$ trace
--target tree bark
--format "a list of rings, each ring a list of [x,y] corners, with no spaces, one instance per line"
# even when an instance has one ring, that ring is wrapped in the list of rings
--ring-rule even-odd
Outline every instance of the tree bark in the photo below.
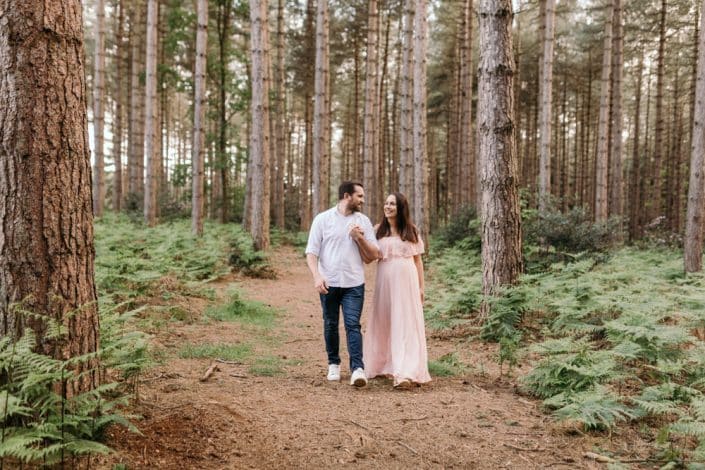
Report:
[[[400,105],[400,154],[399,177],[399,190],[406,195],[409,201],[414,201],[413,192],[413,78],[413,36],[415,16],[415,0],[404,0],[403,15],[404,19],[402,37],[402,59]]]
[[[38,351],[59,359],[67,359],[95,352],[99,346],[99,322],[94,274],[94,246],[92,220],[91,175],[86,108],[86,93],[81,1],[77,0],[49,0],[42,2],[6,0],[0,23],[0,104],[0,207],[4,227],[0,232],[0,309],[2,334],[17,337],[32,329],[38,336]],[[99,380],[96,358],[76,364],[74,370],[80,377],[67,385],[67,394],[72,395],[97,387]],[[24,315],[22,310],[57,320],[67,335],[51,340],[45,338],[47,323],[44,318]]]
[[[479,11],[480,56],[478,70],[478,110],[479,154],[481,166],[480,180],[482,195],[482,235],[483,291],[486,295],[496,294],[501,286],[516,283],[522,270],[522,251],[521,222],[518,192],[518,175],[515,142],[513,75],[515,64],[512,51],[512,34],[511,29],[513,14],[511,0],[481,0]]]
[[[612,101],[611,110],[611,141],[609,187],[610,197],[609,195],[608,213],[610,217],[617,217],[619,221],[619,236],[621,237],[622,230],[623,202],[623,179],[622,175],[623,141],[622,135],[623,127],[622,79],[623,75],[623,38],[622,15],[622,0],[613,0],[613,38],[611,88]]]
[[[127,202],[132,205],[127,209],[135,210],[139,209],[144,192],[144,87],[140,77],[144,70],[143,46],[144,42],[144,0],[133,0],[134,2],[131,12],[130,30],[131,50],[131,71],[129,125],[128,181]]]
[[[379,15],[377,0],[368,0],[368,24],[366,68],[363,144],[363,184],[370,195],[367,200],[366,209],[367,213],[374,218],[377,213],[376,200],[373,194],[377,191],[378,163],[379,156],[376,151],[378,147],[379,105],[379,82],[378,71],[379,67],[378,48]]]
[[[112,202],[112,207],[115,212],[120,212],[122,208],[123,190],[122,192],[123,180],[122,157],[123,125],[123,103],[125,99],[124,83],[122,78],[125,74],[126,56],[126,45],[124,41],[125,18],[124,9],[124,0],[118,0],[118,17],[115,26],[116,55],[115,59],[116,63],[114,80],[115,88],[115,105],[113,123],[113,157],[114,167]]]
[[[542,0],[545,10],[542,42],[543,46],[541,73],[539,84],[540,108],[540,129],[539,184],[539,212],[543,214],[547,211],[551,190],[551,139],[552,131],[551,127],[552,103],[554,34],[555,14],[555,0]]]
[[[197,6],[197,19],[196,52],[194,78],[194,118],[192,156],[192,233],[197,236],[202,236],[203,232],[204,206],[204,175],[205,153],[205,110],[206,104],[205,100],[206,80],[208,5],[207,0],[199,0]]]
[[[256,250],[266,250],[269,246],[269,227],[270,223],[269,194],[270,179],[269,174],[270,152],[269,105],[269,84],[270,80],[268,68],[269,43],[268,20],[268,0],[251,0],[250,5],[252,76],[252,123],[250,141],[251,175],[251,217],[252,223],[251,232]]]
[[[427,79],[426,75],[427,69],[427,60],[426,56],[428,36],[427,25],[427,5],[426,0],[416,0],[414,27],[414,47],[413,88],[414,92],[413,101],[413,122],[414,194],[414,221],[423,238],[427,241],[429,232],[428,183],[427,126]]]
[[[105,70],[105,0],[97,0],[95,5],[96,13],[96,39],[94,59],[94,88],[93,111],[94,145],[93,192],[93,210],[96,217],[102,216],[103,212],[105,191],[104,148],[104,132]]]
[[[652,220],[662,215],[662,182],[661,174],[664,149],[664,126],[665,128],[663,105],[663,94],[665,70],[666,15],[667,9],[667,0],[662,0],[661,5],[659,33],[659,45],[657,61],[657,76],[655,104],[655,124],[653,164],[651,179],[650,198],[651,204],[651,210],[648,217]]]
[[[314,80],[314,111],[313,134],[313,164],[312,171],[313,185],[312,196],[314,213],[320,213],[328,207],[328,181],[326,169],[327,162],[330,158],[330,138],[328,134],[330,127],[329,121],[330,117],[328,108],[329,96],[328,82],[329,66],[329,58],[327,53],[328,31],[328,0],[317,0],[316,43],[315,75]]]
[[[687,209],[684,254],[684,267],[686,272],[697,272],[702,271],[704,221],[705,217],[705,0],[701,4],[701,18],[697,59],[696,102],[694,112],[694,121],[692,135],[691,160]]]
[[[285,184],[285,168],[287,144],[286,127],[287,118],[285,83],[285,38],[286,32],[284,20],[284,0],[278,0],[277,13],[277,45],[275,85],[275,131],[276,153],[274,157],[276,161],[275,183],[272,189],[276,203],[274,213],[276,226],[283,230],[285,226]],[[287,189],[291,190],[291,186],[287,185]]]
[[[612,24],[614,13],[614,4],[609,3],[605,25],[601,82],[600,107],[598,129],[598,144],[595,168],[595,220],[599,222],[607,220],[608,216],[608,173],[609,151],[609,132],[611,69],[612,49]]]
[[[146,162],[144,201],[144,221],[149,226],[156,225],[157,197],[157,161],[159,157],[156,150],[157,128],[157,51],[158,13],[158,0],[148,0],[147,31],[146,77],[145,92],[145,122],[144,151]]]

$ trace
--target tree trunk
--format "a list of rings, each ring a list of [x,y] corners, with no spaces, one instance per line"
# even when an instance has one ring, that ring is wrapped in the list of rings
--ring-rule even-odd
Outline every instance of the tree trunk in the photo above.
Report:
[[[144,0],[134,0],[134,6],[131,12],[130,34],[131,46],[131,57],[132,71],[131,69],[129,136],[128,171],[129,175],[128,182],[127,200],[131,205],[128,209],[139,210],[144,191],[144,88],[140,77],[144,69],[144,58],[142,53],[144,42]]]
[[[125,74],[126,56],[126,45],[124,41],[124,0],[118,0],[118,18],[116,24],[115,34],[116,48],[116,63],[114,80],[115,88],[115,106],[113,124],[113,158],[114,164],[113,189],[113,195],[112,204],[114,212],[120,212],[122,208],[122,203],[123,195],[122,188],[123,184],[122,153],[123,127],[123,102],[125,98],[124,85],[122,78]]]
[[[686,272],[697,272],[702,271],[704,219],[705,215],[705,0],[702,1],[701,8],[701,18],[697,59],[696,104],[695,102],[690,174],[687,207],[684,255],[684,267]]]
[[[406,195],[409,201],[414,201],[413,192],[413,90],[413,37],[415,17],[415,0],[404,0],[404,8],[403,13],[404,17],[402,47],[402,59],[400,105],[400,154],[399,177],[399,190]]]
[[[269,175],[270,147],[269,116],[269,84],[270,78],[268,74],[269,37],[268,26],[268,0],[251,0],[250,5],[251,34],[252,82],[252,123],[250,141],[250,156],[252,160],[251,201],[252,210],[251,215],[252,224],[251,231],[256,250],[266,250],[269,246],[269,229],[270,221],[269,198],[269,190],[270,180]]]
[[[513,73],[515,65],[512,50],[512,35],[511,28],[513,16],[512,5],[509,0],[481,0],[479,11],[480,56],[478,70],[478,112],[479,156],[481,164],[482,222],[483,294],[494,295],[501,286],[516,283],[522,270],[522,247],[520,210],[518,192],[518,176],[514,134],[515,130],[514,119]]]
[[[539,180],[539,211],[543,214],[547,211],[551,190],[551,137],[552,131],[551,126],[552,104],[553,64],[555,9],[555,0],[542,0],[545,10],[545,25],[542,29],[545,35],[541,38],[543,46],[542,63],[540,68],[541,74],[539,83],[540,109],[540,133]]]
[[[230,157],[227,151],[228,140],[227,101],[228,58],[227,53],[231,39],[230,35],[231,23],[232,0],[228,0],[218,3],[218,52],[219,56],[218,73],[219,79],[218,94],[219,98],[218,103],[218,127],[217,132],[218,136],[216,158],[217,176],[219,180],[220,198],[220,209],[218,215],[220,223],[225,223],[229,220],[230,206],[230,181],[229,174],[231,167]]]
[[[105,71],[105,0],[97,0],[95,5],[96,11],[96,39],[94,61],[94,90],[93,111],[94,145],[93,192],[93,210],[96,217],[102,216],[103,211],[105,191],[104,174],[104,129]]]
[[[609,189],[610,194],[608,208],[609,217],[617,217],[619,221],[619,237],[622,233],[623,199],[623,181],[622,174],[623,142],[622,138],[623,124],[622,106],[623,48],[622,5],[621,0],[613,0],[613,37],[611,91],[612,99],[611,114],[612,118],[611,125],[611,140]]]
[[[206,80],[208,5],[207,0],[199,0],[197,6],[197,29],[194,80],[194,120],[192,154],[192,233],[197,236],[202,236],[203,232],[204,206],[204,175],[205,153],[205,110],[206,104],[205,100]]]
[[[653,165],[651,179],[651,183],[650,200],[652,204],[649,216],[652,220],[662,215],[662,192],[661,175],[664,150],[664,129],[665,125],[663,107],[663,93],[665,70],[666,15],[667,9],[667,0],[662,0],[661,5],[659,35],[659,45],[657,61],[657,74],[655,112],[656,125],[655,123]]]
[[[475,203],[476,186],[475,158],[472,119],[473,62],[472,51],[473,29],[473,0],[464,0],[463,5],[463,28],[462,41],[460,45],[460,65],[461,69],[460,76],[460,147],[458,172],[460,176],[460,206],[464,207]]]
[[[328,31],[328,0],[317,0],[316,43],[315,75],[314,82],[314,112],[313,135],[313,165],[312,169],[313,185],[312,195],[313,203],[313,213],[319,213],[326,209],[329,203],[327,196],[328,178],[325,170],[327,162],[330,158],[330,139],[328,133],[330,127],[329,122],[328,97],[329,91],[327,86],[329,70],[329,58],[327,53]]]
[[[598,130],[598,144],[595,167],[595,220],[599,222],[607,220],[608,214],[608,173],[609,151],[609,131],[611,70],[612,28],[612,24],[614,13],[614,4],[609,4],[605,25],[601,84],[600,107]]]
[[[274,194],[275,206],[274,214],[276,226],[283,230],[285,226],[285,184],[285,166],[287,145],[286,130],[286,119],[287,115],[285,85],[285,37],[286,33],[284,19],[284,0],[278,0],[277,15],[277,45],[275,85],[275,131],[276,153],[274,157],[276,161],[275,184],[272,190]],[[291,186],[287,185],[286,189],[291,190]]]
[[[144,221],[149,226],[156,225],[157,197],[157,161],[159,157],[156,151],[157,127],[157,56],[158,0],[148,0],[147,29],[146,83],[145,88],[145,119],[144,152],[146,160],[146,166],[144,200]]]
[[[640,123],[642,85],[643,77],[644,55],[642,50],[637,71],[637,84],[635,98],[634,126],[632,159],[629,183],[629,240],[633,241],[641,237],[641,232],[640,208],[642,204],[640,196],[639,187],[640,181],[643,177],[640,139],[641,121]]]
[[[417,0],[415,8],[414,34],[414,48],[413,87],[414,91],[413,104],[413,122],[414,194],[414,221],[423,238],[428,241],[429,225],[428,201],[427,122],[427,79],[426,75],[427,67],[427,60],[426,56],[428,36],[427,27],[427,5],[426,0]]]
[[[96,352],[99,346],[99,322],[94,274],[94,243],[93,239],[90,152],[88,146],[82,16],[80,0],[49,0],[42,2],[6,0],[0,25],[0,139],[0,212],[3,216],[3,228],[0,232],[0,313],[2,317],[2,335],[17,337],[32,329],[38,336],[37,350],[58,359],[68,359]],[[94,388],[99,384],[98,359],[94,357],[74,364],[74,372],[81,375],[66,386],[69,397]],[[49,340],[45,336],[48,321],[38,316],[23,315],[21,310],[52,318],[59,322],[66,335]]]
[[[378,70],[379,66],[378,49],[379,16],[377,0],[368,0],[368,24],[365,90],[363,153],[363,184],[369,194],[366,206],[366,211],[373,219],[377,212],[375,192],[377,191],[378,163],[379,156],[376,152],[378,148],[379,105]]]

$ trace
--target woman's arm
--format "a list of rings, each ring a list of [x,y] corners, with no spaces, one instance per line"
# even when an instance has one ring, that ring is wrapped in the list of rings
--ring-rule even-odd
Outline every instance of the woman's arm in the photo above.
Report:
[[[424,271],[423,262],[420,254],[418,255],[414,255],[414,263],[416,267],[418,278],[421,298],[422,305],[425,299],[424,288]]]

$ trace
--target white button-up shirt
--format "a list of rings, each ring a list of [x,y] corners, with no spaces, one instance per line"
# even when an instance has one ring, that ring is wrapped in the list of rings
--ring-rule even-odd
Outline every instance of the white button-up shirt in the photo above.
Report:
[[[373,227],[368,217],[361,213],[356,212],[346,216],[339,212],[337,206],[320,213],[314,219],[309,234],[306,252],[317,256],[319,273],[326,279],[328,286],[345,288],[354,287],[364,284],[364,265],[357,245],[349,234],[350,226],[354,224],[359,225],[364,233],[364,238],[377,248],[378,246]]]

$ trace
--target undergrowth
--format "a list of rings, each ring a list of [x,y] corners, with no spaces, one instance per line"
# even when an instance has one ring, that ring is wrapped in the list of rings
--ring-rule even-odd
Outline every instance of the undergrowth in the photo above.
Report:
[[[520,378],[524,392],[542,399],[546,410],[558,419],[580,424],[586,429],[609,429],[622,423],[638,423],[651,431],[657,457],[677,462],[705,459],[705,282],[705,274],[683,274],[681,252],[652,247],[648,249],[622,248],[608,254],[569,256],[564,261],[547,265],[543,270],[522,276],[520,284],[505,290],[498,298],[486,299],[492,307],[478,334],[482,339],[500,343],[498,362],[511,366],[524,356],[535,361],[532,370]],[[453,328],[456,324],[476,322],[478,307],[483,300],[481,293],[481,263],[474,251],[454,247],[445,251],[432,264],[433,279],[430,283],[426,310],[428,326],[437,329]]]

